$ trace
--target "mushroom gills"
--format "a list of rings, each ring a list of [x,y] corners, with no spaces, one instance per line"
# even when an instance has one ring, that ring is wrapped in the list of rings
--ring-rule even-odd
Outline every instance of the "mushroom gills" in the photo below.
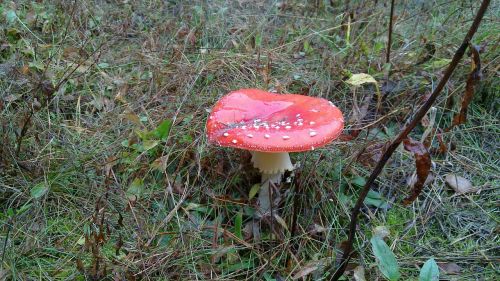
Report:
[[[252,156],[252,160],[254,167],[258,169],[263,175],[266,174],[272,175],[278,173],[282,174],[286,170],[293,170],[293,166],[290,159],[288,152],[279,152],[275,153],[267,152],[251,151]],[[278,181],[274,183],[279,183]]]

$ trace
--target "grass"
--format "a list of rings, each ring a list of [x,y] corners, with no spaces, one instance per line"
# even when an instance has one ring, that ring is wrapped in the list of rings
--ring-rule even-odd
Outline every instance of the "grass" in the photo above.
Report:
[[[475,1],[396,1],[390,82],[384,83],[388,66],[384,65],[388,7],[381,3],[350,1],[351,19],[347,20],[343,5],[315,1],[121,1],[21,1],[0,3],[0,209],[2,257],[0,280],[84,280],[88,279],[165,280],[284,280],[304,274],[310,280],[327,279],[324,268],[337,258],[360,183],[369,175],[382,143],[393,137],[437,81],[472,20],[478,5]],[[403,280],[417,280],[419,268],[431,256],[442,266],[441,275],[444,280],[494,280],[498,274],[498,187],[500,183],[498,46],[499,2],[494,0],[473,42],[487,45],[482,55],[483,76],[468,114],[467,123],[441,135],[450,149],[445,155],[432,155],[434,180],[411,206],[402,206],[401,201],[409,191],[405,181],[414,171],[412,155],[398,150],[375,185],[375,200],[388,206],[382,209],[369,204],[363,210],[355,247],[357,254],[350,267],[362,265],[369,281],[382,278],[369,244],[375,226],[385,226],[391,234],[385,239],[398,259]],[[290,183],[283,184],[279,207],[281,222],[253,221],[255,199],[249,199],[249,190],[260,180],[246,153],[209,144],[205,139],[204,125],[210,108],[224,93],[246,86],[328,98],[344,111],[348,130],[352,129],[353,90],[344,82],[352,73],[369,73],[377,79],[384,93],[382,114],[377,115],[371,103],[359,137],[351,141],[339,141],[311,152],[292,154],[293,162],[301,164]],[[439,127],[448,127],[462,95],[470,60],[464,59],[436,105]],[[443,181],[448,172],[468,178],[480,191],[457,196]],[[355,89],[358,103],[376,91],[368,86]],[[411,136],[419,140],[425,128],[419,127]],[[298,219],[296,231],[291,224],[295,213]],[[433,148],[438,146],[437,137],[433,134]],[[345,280],[354,278],[350,270]],[[459,272],[448,267],[458,265]]]

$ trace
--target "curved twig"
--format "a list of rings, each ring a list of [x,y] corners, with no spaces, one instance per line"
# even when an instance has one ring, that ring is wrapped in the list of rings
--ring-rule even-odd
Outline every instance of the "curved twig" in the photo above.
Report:
[[[464,54],[473,36],[476,32],[490,3],[490,0],[483,0],[471,26],[462,43],[455,53],[442,78],[430,96],[418,110],[401,132],[389,145],[374,169],[363,188],[352,211],[348,238],[339,267],[334,271],[330,280],[338,280],[344,273],[352,254],[352,247],[356,229],[358,216],[361,208],[371,186],[381,172],[385,165],[396,149],[421,120],[434,103],[448,81]]]

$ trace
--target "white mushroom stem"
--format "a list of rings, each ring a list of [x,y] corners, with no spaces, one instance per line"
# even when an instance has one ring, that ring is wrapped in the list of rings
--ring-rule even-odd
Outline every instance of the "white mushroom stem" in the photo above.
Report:
[[[278,153],[265,152],[251,151],[253,164],[261,173],[261,182],[262,184],[260,189],[258,198],[259,202],[259,211],[262,217],[270,213],[271,209],[271,190],[272,184],[278,185],[281,181],[282,176],[286,170],[293,170],[293,166],[290,159],[288,152],[276,152]]]

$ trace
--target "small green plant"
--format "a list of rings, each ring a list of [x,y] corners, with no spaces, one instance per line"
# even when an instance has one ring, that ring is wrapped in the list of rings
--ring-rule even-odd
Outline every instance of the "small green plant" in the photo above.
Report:
[[[401,276],[399,266],[396,257],[390,248],[385,242],[382,237],[378,235],[374,235],[370,241],[372,246],[372,250],[377,261],[377,264],[379,269],[387,280],[394,281],[399,280]],[[435,281],[439,280],[439,269],[435,260],[432,258],[425,262],[423,266],[420,271],[419,281]]]

